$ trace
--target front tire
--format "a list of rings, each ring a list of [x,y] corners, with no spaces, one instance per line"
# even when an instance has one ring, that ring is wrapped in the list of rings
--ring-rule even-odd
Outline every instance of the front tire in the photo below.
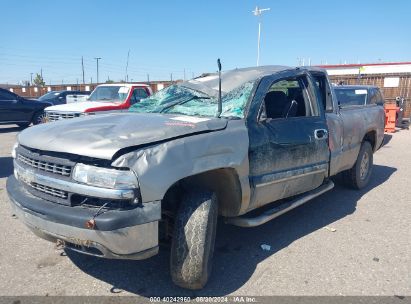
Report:
[[[200,289],[204,287],[208,280],[211,274],[212,262],[217,224],[218,208],[217,198],[214,193],[207,191],[190,192],[184,197],[182,201],[175,219],[174,230],[171,251],[170,266],[170,270],[173,282],[178,286],[189,289]]]
[[[42,110],[41,112],[36,112],[33,116],[32,121],[33,125],[37,125],[43,123],[44,123],[45,114]]]
[[[346,184],[350,187],[358,190],[364,188],[369,182],[372,173],[373,161],[373,151],[370,143],[366,141],[362,143],[356,162],[352,168],[343,172],[343,177]]]

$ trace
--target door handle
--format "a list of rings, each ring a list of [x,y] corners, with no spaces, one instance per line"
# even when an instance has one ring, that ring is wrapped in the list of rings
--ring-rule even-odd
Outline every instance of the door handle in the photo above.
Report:
[[[315,139],[320,140],[329,138],[328,137],[328,131],[325,129],[317,129],[314,131],[314,135]]]

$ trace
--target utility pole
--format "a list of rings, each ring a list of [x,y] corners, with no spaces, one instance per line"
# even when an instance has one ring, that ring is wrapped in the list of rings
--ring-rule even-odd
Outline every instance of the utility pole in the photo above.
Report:
[[[186,70],[184,69],[183,73],[184,71],[184,81],[186,81]]]
[[[150,81],[150,77],[148,73],[147,75],[147,82],[149,85]]]
[[[84,68],[83,55],[81,59],[82,69],[82,76],[83,84],[85,84],[85,81]]]
[[[130,50],[129,48],[127,56],[126,71],[126,76],[125,79],[126,77],[126,82],[128,82],[128,70],[129,58]]]
[[[101,57],[97,57],[93,59],[97,60],[96,61],[97,65],[97,85],[99,82],[99,60],[103,59]]]
[[[42,67],[40,73],[42,80],[43,78]]]
[[[260,54],[260,49],[261,31],[261,16],[262,12],[271,10],[270,9],[270,8],[261,9],[256,6],[255,10],[251,12],[258,17],[258,37],[257,54],[257,66],[259,66]]]
[[[30,79],[30,85],[34,84],[33,83],[33,81],[32,77],[33,73],[30,73],[30,77],[31,81]]]
[[[173,72],[172,74],[171,72],[170,77],[171,83],[173,80]]]

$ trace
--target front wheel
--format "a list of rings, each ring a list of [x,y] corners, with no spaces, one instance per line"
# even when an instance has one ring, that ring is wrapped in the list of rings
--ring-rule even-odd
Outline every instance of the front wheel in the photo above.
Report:
[[[370,143],[366,141],[362,143],[356,162],[353,167],[348,170],[343,172],[343,176],[346,184],[352,188],[357,189],[361,189],[365,187],[368,183],[370,179],[372,171],[373,163],[373,151]]]
[[[38,112],[33,115],[32,121],[33,125],[35,125],[40,124],[45,122],[45,117],[46,117],[44,112],[42,111],[40,112]]]
[[[189,289],[200,289],[204,287],[208,280],[211,274],[212,262],[217,224],[218,208],[217,198],[214,193],[207,191],[189,192],[183,199],[175,219],[174,230],[171,250],[170,269],[173,282],[178,286]]]

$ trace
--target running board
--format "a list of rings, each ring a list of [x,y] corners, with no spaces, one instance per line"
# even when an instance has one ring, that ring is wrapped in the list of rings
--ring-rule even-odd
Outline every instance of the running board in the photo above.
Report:
[[[235,217],[229,217],[225,219],[226,223],[242,227],[253,227],[261,225],[293,209],[334,188],[334,184],[332,181],[328,181],[328,182],[315,189],[308,192],[304,195],[297,198],[291,201],[284,203],[264,212],[256,217],[247,217],[243,216]]]

